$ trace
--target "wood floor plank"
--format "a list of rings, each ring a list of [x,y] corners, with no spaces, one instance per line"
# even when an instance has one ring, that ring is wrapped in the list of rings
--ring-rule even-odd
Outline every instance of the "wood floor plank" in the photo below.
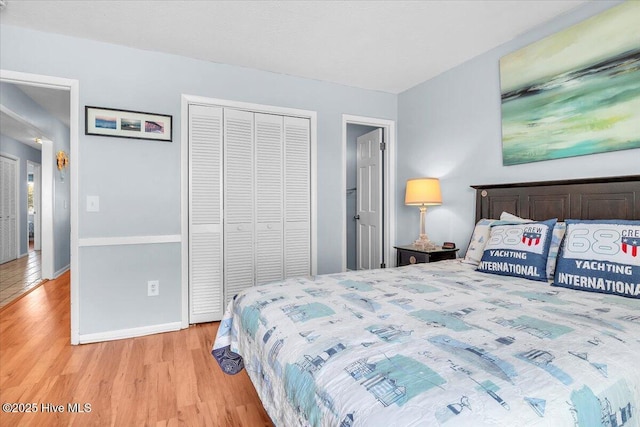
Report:
[[[179,408],[187,407],[198,404],[198,400],[197,380],[191,356],[191,352],[187,347],[187,334],[177,334],[176,339],[177,344],[174,348],[174,361],[176,369],[176,375],[180,380],[176,382],[176,386],[177,404]]]
[[[0,314],[0,402],[37,403],[38,413],[0,413],[0,426],[193,426],[272,426],[271,422],[245,372],[232,376],[225,375],[209,353],[219,323],[199,324],[180,331],[122,340],[76,346],[70,346],[69,287],[69,273],[58,279],[47,282],[29,294],[2,310]],[[69,403],[74,408],[84,408],[84,403],[89,405],[90,412],[69,412]],[[53,411],[63,404],[64,412]]]

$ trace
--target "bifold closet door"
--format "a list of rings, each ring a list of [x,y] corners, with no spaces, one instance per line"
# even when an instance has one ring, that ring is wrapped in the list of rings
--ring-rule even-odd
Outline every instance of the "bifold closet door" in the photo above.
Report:
[[[250,112],[230,109],[224,109],[224,116],[224,205],[225,209],[224,228],[224,248],[225,304],[235,295],[242,290],[252,286],[255,282],[254,275],[255,268],[254,251],[254,135],[254,114]]]
[[[255,276],[257,285],[284,279],[283,216],[283,116],[255,113],[255,176],[256,204],[255,208],[256,228],[256,248],[255,257],[256,269]]]
[[[1,180],[0,185],[0,263],[11,261],[18,257],[17,236],[18,231],[17,226],[17,192],[16,188],[17,184],[18,163],[16,160],[0,156],[0,176]]]
[[[189,284],[190,323],[208,322],[221,319],[225,308],[223,304],[223,269],[222,188],[222,171],[223,151],[222,134],[223,111],[220,107],[189,105],[189,112]]]
[[[310,120],[213,106],[189,105],[189,277],[190,323],[221,320],[228,301],[239,292],[254,285],[310,274]]]
[[[284,228],[284,246],[285,250],[284,259],[285,277],[307,276],[311,274],[310,247],[310,156],[310,123],[309,119],[291,117],[284,117]]]

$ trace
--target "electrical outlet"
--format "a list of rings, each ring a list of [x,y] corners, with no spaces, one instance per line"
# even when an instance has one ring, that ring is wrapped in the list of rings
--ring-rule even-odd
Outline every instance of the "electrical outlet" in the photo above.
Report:
[[[159,281],[157,280],[151,280],[149,281],[148,282],[148,296],[158,296],[159,294]]]

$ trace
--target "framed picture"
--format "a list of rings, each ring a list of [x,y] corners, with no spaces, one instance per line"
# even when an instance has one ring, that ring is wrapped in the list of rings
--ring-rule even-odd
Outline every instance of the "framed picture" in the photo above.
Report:
[[[640,1],[629,1],[616,6],[564,30],[502,57],[500,61],[503,161],[504,166],[622,150],[640,148],[640,24]]]
[[[165,141],[172,142],[172,116],[134,111],[85,106],[85,135],[93,135]]]

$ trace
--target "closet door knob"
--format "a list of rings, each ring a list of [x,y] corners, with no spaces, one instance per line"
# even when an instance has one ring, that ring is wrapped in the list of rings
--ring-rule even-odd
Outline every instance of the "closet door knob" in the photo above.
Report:
[[[237,226],[237,230],[240,231],[244,230],[243,229],[243,227],[241,226]]]
[[[270,224],[268,224],[267,227],[267,229],[271,230],[272,229],[272,225]]]

